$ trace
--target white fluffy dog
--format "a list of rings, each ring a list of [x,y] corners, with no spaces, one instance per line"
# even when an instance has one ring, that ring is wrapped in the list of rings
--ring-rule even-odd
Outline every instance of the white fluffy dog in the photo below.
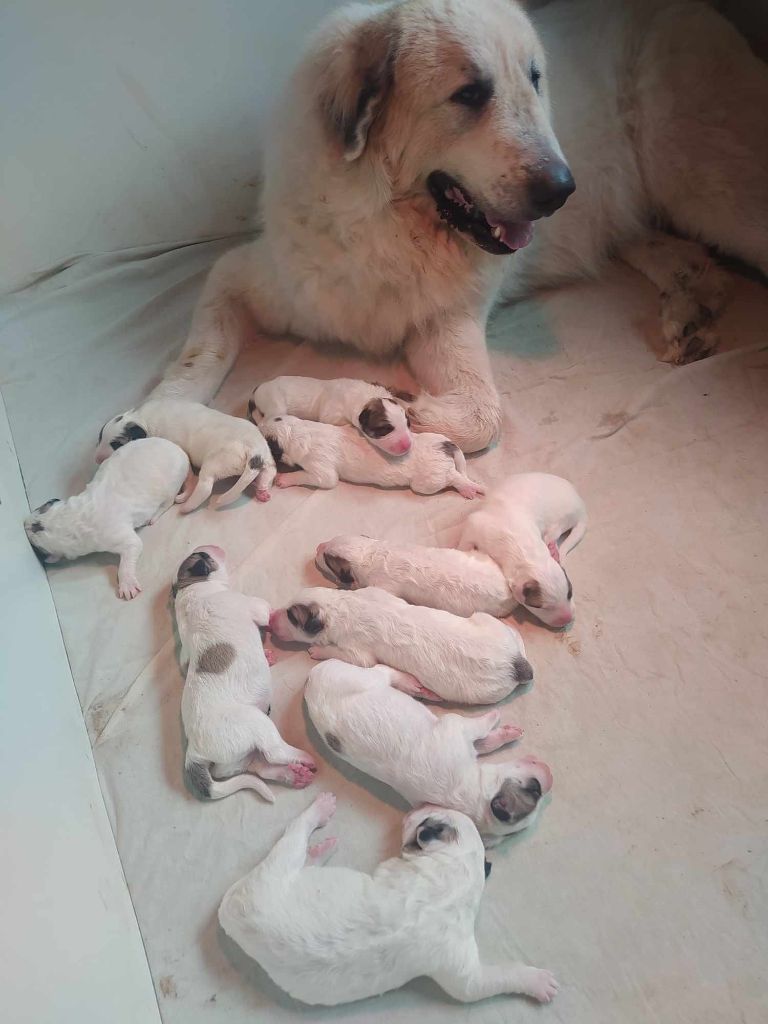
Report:
[[[532,757],[519,757],[500,763],[479,762],[478,755],[490,753],[522,736],[522,730],[512,725],[501,725],[497,709],[473,718],[454,714],[435,715],[429,708],[397,689],[398,671],[382,665],[364,669],[335,659],[313,667],[306,684],[305,697],[311,720],[330,748],[342,759],[393,788],[414,806],[424,803],[437,804],[469,815],[489,848],[498,844],[504,837],[528,827],[538,816],[541,796],[550,791],[553,777],[547,765]]]
[[[482,506],[465,521],[458,543],[459,549],[483,551],[498,563],[514,597],[547,625],[562,627],[572,621],[574,612],[572,584],[561,564],[561,558],[581,540],[588,526],[585,505],[572,484],[560,477],[543,473],[515,474],[490,493]]]
[[[42,561],[55,562],[62,558],[71,559],[95,552],[113,552],[120,556],[118,571],[118,592],[120,599],[132,599],[142,590],[135,572],[143,545],[135,529],[155,522],[173,503],[189,472],[189,460],[181,448],[169,441],[159,438],[147,438],[119,452],[107,463],[100,466],[84,491],[65,500],[50,499],[25,519],[24,525],[29,541]]]
[[[189,662],[181,703],[182,719],[188,743],[185,758],[185,777],[190,790],[201,799],[220,799],[246,787],[255,790],[270,803],[275,800],[262,779],[279,781],[300,789],[312,782],[316,764],[307,753],[286,743],[269,717],[272,690],[269,665],[257,627],[268,625],[270,609],[266,601],[230,590],[224,550],[212,545],[196,549],[179,567],[174,586],[176,619],[182,648],[182,661]]]
[[[509,589],[501,569],[489,556],[477,551],[465,552],[450,548],[427,547],[414,544],[396,544],[359,535],[344,535],[320,544],[317,549],[315,561],[318,568],[342,586],[353,589],[372,586],[381,588],[413,604],[442,609],[459,616],[469,616],[476,612],[484,612],[497,617],[506,617],[518,604]]]
[[[414,400],[414,396],[376,383],[346,378],[327,380],[294,376],[282,376],[257,386],[248,404],[248,416],[258,425],[263,419],[283,415],[291,415],[304,420],[318,421],[334,425],[353,425],[374,445],[391,455],[402,455],[410,450],[412,442],[409,418],[403,404]]]
[[[415,435],[408,454],[396,458],[374,448],[351,427],[342,427],[285,416],[262,420],[260,426],[276,461],[301,468],[296,472],[277,476],[277,487],[309,486],[327,489],[335,487],[340,480],[361,484],[372,484],[384,487],[407,487],[419,494],[434,494],[447,488],[454,488],[465,498],[472,499],[484,493],[484,488],[466,476],[466,461],[462,452],[453,442],[440,435],[425,433]]]
[[[269,448],[258,428],[247,420],[228,415],[198,403],[168,399],[155,399],[117,416],[105,424],[100,433],[96,457],[97,463],[108,459],[113,451],[141,437],[160,436],[173,441],[186,451],[193,466],[200,468],[196,485],[190,485],[178,499],[182,512],[188,513],[200,506],[210,495],[216,481],[237,475],[239,479],[229,490],[215,498],[212,504],[219,508],[231,503],[252,483],[256,482],[256,499],[263,502],[268,501],[276,470]]]
[[[393,684],[411,695],[470,704],[494,703],[533,678],[533,669],[526,659],[523,641],[517,630],[482,612],[463,619],[444,611],[414,606],[378,588],[369,587],[355,592],[316,588],[303,589],[288,607],[271,613],[269,626],[277,640],[311,643],[310,656],[318,660],[337,658],[365,667],[383,664],[402,670]]]
[[[326,792],[293,821],[263,861],[227,891],[218,910],[222,929],[291,996],[308,1004],[334,1005],[381,994],[420,976],[432,977],[450,996],[467,1003],[499,994],[522,994],[547,1003],[556,995],[559,986],[550,972],[514,962],[492,965],[482,963],[473,928],[485,884],[484,848],[476,828],[466,815],[439,807],[423,807],[404,818],[401,855],[381,863],[371,876],[348,868],[320,867],[337,844],[334,838],[309,846],[311,834],[329,821],[335,811],[335,798]]]

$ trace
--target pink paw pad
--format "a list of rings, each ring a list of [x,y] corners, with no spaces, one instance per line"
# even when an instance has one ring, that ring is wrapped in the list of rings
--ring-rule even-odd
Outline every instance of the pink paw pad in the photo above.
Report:
[[[275,665],[277,661],[277,657],[274,651],[265,648],[264,652],[267,663],[270,667]]]
[[[510,742],[518,739],[522,736],[524,731],[521,727],[513,725],[504,725],[499,730],[502,737],[505,742]]]
[[[307,856],[310,861],[315,861],[320,860],[326,857],[335,849],[338,844],[338,839],[335,837],[329,837],[315,844],[308,848]]]
[[[271,493],[267,490],[258,490],[255,495],[256,500],[262,503],[265,503],[271,500]]]
[[[299,789],[304,788],[311,784],[314,778],[314,772],[306,765],[296,763],[288,766],[292,774],[292,786]]]
[[[323,827],[331,818],[334,814],[336,809],[336,797],[331,793],[322,793],[317,798],[312,806],[317,818],[317,828]]]
[[[275,485],[280,488],[284,488],[291,485],[290,484],[286,476],[279,474],[275,479]]]
[[[558,546],[556,542],[553,541],[548,543],[547,547],[552,557],[556,562],[560,563],[560,552]]]

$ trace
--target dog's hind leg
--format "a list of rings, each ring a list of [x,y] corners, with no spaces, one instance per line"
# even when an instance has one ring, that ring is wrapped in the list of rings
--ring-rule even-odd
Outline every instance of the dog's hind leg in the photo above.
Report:
[[[137,564],[143,548],[142,540],[131,530],[126,532],[125,536],[117,551],[120,557],[118,568],[118,594],[121,599],[130,600],[137,596],[142,591],[136,573]]]
[[[452,965],[453,969],[441,969],[430,975],[451,997],[464,1002],[471,1002],[502,994],[518,994],[528,996],[540,1002],[549,1003],[557,993],[559,987],[554,977],[549,971],[535,968],[521,963],[511,963],[503,965],[482,965],[477,948],[473,938],[464,963]]]
[[[205,473],[201,467],[200,475],[194,488],[189,497],[179,504],[179,509],[183,514],[187,514],[193,511],[206,501],[212,492],[215,481],[215,477],[209,473]]]
[[[278,875],[291,874],[300,870],[305,866],[307,857],[310,837],[314,831],[325,826],[334,814],[336,807],[336,800],[332,793],[323,793],[289,825],[282,836],[256,870]]]

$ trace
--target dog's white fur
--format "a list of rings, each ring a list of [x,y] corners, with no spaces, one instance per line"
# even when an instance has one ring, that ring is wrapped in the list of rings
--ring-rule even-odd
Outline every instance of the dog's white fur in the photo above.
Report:
[[[182,662],[189,663],[180,707],[187,740],[185,775],[189,788],[201,799],[221,799],[241,789],[253,789],[270,803],[275,798],[261,779],[272,779],[301,789],[312,781],[316,767],[311,755],[286,743],[268,716],[272,692],[270,670],[257,627],[268,626],[270,606],[260,598],[248,596],[230,589],[224,551],[214,545],[198,548],[181,564],[175,581],[175,613],[181,645]]]
[[[384,665],[364,669],[333,659],[311,669],[304,694],[311,720],[330,748],[342,759],[393,788],[414,806],[424,803],[437,804],[469,815],[489,848],[498,844],[504,837],[530,826],[539,814],[540,797],[550,790],[553,778],[547,765],[533,757],[519,757],[499,763],[480,762],[478,755],[487,754],[519,738],[523,731],[514,725],[500,725],[500,713],[496,710],[472,718],[450,713],[437,716],[431,710],[397,688],[400,672]]]
[[[546,624],[559,627],[571,623],[574,613],[573,587],[559,560],[584,537],[587,526],[587,513],[583,502],[572,484],[560,477],[544,473],[515,474],[490,493],[479,509],[468,517],[462,528],[458,545],[463,550],[478,550],[490,556],[499,566],[515,599]]]
[[[25,519],[24,526],[30,542],[46,562],[55,562],[62,558],[71,559],[95,552],[111,552],[119,555],[118,578],[118,596],[126,600],[134,598],[142,590],[135,572],[143,545],[135,529],[155,522],[173,503],[190,470],[189,458],[179,446],[162,438],[146,438],[116,453],[114,458],[98,468],[93,478],[82,492],[63,501],[51,499]]]
[[[251,419],[258,425],[263,419],[283,415],[291,415],[304,420],[317,421],[334,425],[351,425],[364,434],[373,445],[392,455],[402,455],[410,450],[412,439],[407,412],[398,396],[406,393],[392,391],[383,385],[350,378],[327,380],[294,376],[282,376],[262,384],[254,389],[248,408]],[[378,418],[384,420],[377,431],[381,436],[375,436],[367,422],[370,416],[372,405],[379,414]],[[407,396],[410,402],[415,396]]]
[[[131,442],[133,433],[164,437],[174,442],[186,451],[193,466],[200,468],[197,483],[191,481],[178,500],[184,513],[192,512],[209,497],[216,481],[237,475],[239,479],[230,489],[213,500],[212,506],[219,508],[231,503],[255,480],[258,501],[268,501],[276,470],[269,447],[258,428],[252,423],[193,402],[168,399],[155,399],[115,417],[103,426],[96,454],[97,463],[108,459],[115,448]]]
[[[371,875],[345,868],[319,866],[336,845],[332,838],[309,847],[311,833],[328,823],[335,810],[334,796],[324,793],[291,824],[267,856],[252,871],[229,888],[219,908],[219,921],[224,931],[290,995],[308,1004],[336,1005],[388,992],[419,976],[430,976],[451,996],[465,1003],[504,993],[523,994],[548,1003],[559,989],[552,973],[518,963],[482,964],[473,929],[485,882],[483,844],[474,825],[467,816],[444,808],[423,807],[404,818],[401,855],[381,863]]]
[[[501,570],[492,558],[479,551],[465,552],[450,548],[427,547],[414,544],[398,544],[358,535],[342,535],[319,545],[316,552],[316,565],[323,572],[327,573],[340,585],[355,589],[368,586],[379,587],[413,604],[442,609],[459,616],[469,616],[476,612],[483,612],[498,617],[506,617],[519,604],[511,593]]]
[[[413,695],[471,704],[493,703],[505,697],[520,684],[529,682],[534,676],[519,632],[497,619],[479,612],[466,619],[440,610],[411,605],[383,590],[369,587],[355,592],[306,587],[287,608],[272,612],[270,628],[277,639],[311,644],[309,654],[318,661],[336,658],[367,668],[381,663],[402,670],[397,685]]]
[[[459,447],[440,434],[423,433],[414,436],[412,446],[407,454],[395,457],[375,448],[352,427],[342,427],[284,416],[261,421],[260,427],[274,454],[286,464],[301,467],[298,471],[279,475],[276,480],[277,487],[309,486],[327,489],[335,487],[340,480],[361,484],[373,484],[384,487],[408,487],[419,494],[434,494],[447,488],[454,488],[465,498],[472,499],[485,493],[484,488],[466,476],[466,461]]]

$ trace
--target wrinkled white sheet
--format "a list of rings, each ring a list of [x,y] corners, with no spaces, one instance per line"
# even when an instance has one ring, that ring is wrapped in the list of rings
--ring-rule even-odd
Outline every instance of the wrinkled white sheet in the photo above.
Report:
[[[182,786],[181,684],[167,587],[178,563],[197,543],[214,542],[227,548],[238,584],[278,605],[303,584],[323,582],[310,560],[318,542],[346,530],[424,543],[450,544],[470,506],[453,492],[431,498],[342,484],[332,492],[276,491],[268,506],[244,499],[227,512],[200,511],[184,519],[172,510],[143,534],[142,596],[128,605],[115,598],[115,559],[100,555],[49,570],[50,582],[107,803],[166,1022],[328,1020],[492,1023],[511,1020],[579,1024],[761,1024],[765,1020],[768,904],[766,679],[768,582],[764,543],[768,492],[768,352],[763,348],[768,296],[758,285],[741,284],[726,325],[727,345],[743,349],[682,370],[658,364],[645,341],[654,324],[655,296],[631,274],[615,270],[605,283],[580,285],[501,312],[491,330],[492,361],[506,412],[504,440],[493,452],[470,461],[472,475],[490,484],[512,471],[539,469],[562,473],[576,484],[588,504],[591,531],[567,561],[579,608],[575,627],[559,635],[523,619],[521,626],[537,678],[531,691],[508,702],[502,714],[527,729],[520,749],[545,757],[556,775],[552,798],[537,827],[492,854],[493,868],[477,927],[487,958],[519,957],[556,971],[563,989],[546,1009],[501,997],[470,1008],[452,1003],[424,979],[378,1000],[327,1011],[302,1008],[283,995],[218,929],[215,910],[226,887],[259,860],[291,817],[321,788],[336,791],[340,807],[328,833],[341,836],[336,862],[366,870],[397,850],[402,803],[390,792],[330,758],[305,721],[300,692],[310,663],[305,653],[283,652],[275,669],[274,718],[289,741],[319,751],[318,784],[303,793],[280,789],[273,807],[247,792],[206,807],[187,794]],[[148,251],[88,259],[4,302],[0,342],[2,387],[31,504],[81,488],[93,469],[92,452],[101,422],[141,398],[183,338],[203,273],[226,242],[168,252]],[[240,414],[255,383],[282,372],[329,376],[371,374],[371,367],[348,353],[320,354],[307,347],[274,340],[245,351],[214,404]],[[375,367],[376,378],[408,384],[402,366]],[[621,421],[645,396],[648,406],[609,437],[596,437]]]

